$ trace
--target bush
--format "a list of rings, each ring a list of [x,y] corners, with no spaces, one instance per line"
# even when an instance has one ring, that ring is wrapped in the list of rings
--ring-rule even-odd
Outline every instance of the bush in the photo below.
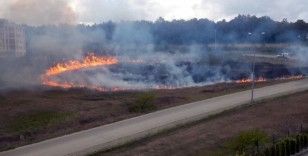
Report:
[[[279,155],[284,156],[285,156],[286,153],[286,149],[285,142],[283,141],[278,144],[279,146]]]
[[[4,105],[6,101],[6,98],[2,95],[0,93],[0,105]]]
[[[308,147],[308,135],[304,135],[303,142],[304,142],[304,146],[307,147]]]
[[[290,143],[290,154],[295,154],[296,152],[296,140],[291,140]]]
[[[269,140],[268,136],[264,132],[257,130],[250,130],[252,131],[248,131],[240,133],[239,135],[231,140],[228,145],[231,150],[240,154],[249,155],[256,155],[264,149],[265,145],[265,144],[269,142]]]
[[[286,146],[286,155],[291,155],[291,151],[289,150],[291,149],[290,146],[291,146],[290,143],[291,141],[288,139],[285,140]]]
[[[148,92],[140,94],[131,106],[129,106],[129,111],[132,112],[136,112],[140,113],[141,112],[145,112],[150,111],[156,109],[156,107],[153,103],[153,102],[155,98],[155,94],[154,94],[150,92]]]

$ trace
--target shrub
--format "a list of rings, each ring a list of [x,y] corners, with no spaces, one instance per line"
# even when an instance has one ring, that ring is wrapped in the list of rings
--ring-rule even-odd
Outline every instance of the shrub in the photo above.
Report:
[[[296,140],[290,140],[290,154],[295,154],[296,152]]]
[[[284,156],[285,156],[286,152],[286,149],[285,142],[283,141],[279,143],[279,155]]]
[[[285,140],[286,146],[286,155],[291,155],[290,148],[290,140],[288,139]]]
[[[268,137],[264,132],[257,130],[251,130],[249,131],[243,132],[241,133],[236,137],[231,140],[228,145],[230,149],[234,151],[234,152],[238,152],[240,154],[255,155],[262,151],[263,148],[264,150],[265,144],[269,142],[269,138]]]
[[[295,138],[296,142],[296,152],[297,154],[300,150],[300,141],[299,136],[298,134]]]
[[[266,148],[264,152],[264,156],[271,156],[272,152],[272,148]]]
[[[153,102],[155,98],[155,94],[154,94],[150,92],[147,92],[140,94],[131,106],[129,106],[129,111],[132,112],[145,112],[150,111],[155,109],[156,107],[153,103]]]
[[[308,135],[304,135],[303,142],[304,142],[304,146],[307,147],[308,145]]]

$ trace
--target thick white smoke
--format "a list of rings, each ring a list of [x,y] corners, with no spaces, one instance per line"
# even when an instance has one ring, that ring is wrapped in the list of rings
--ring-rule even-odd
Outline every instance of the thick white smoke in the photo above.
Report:
[[[72,24],[76,23],[77,18],[75,13],[69,4],[69,0],[3,0],[6,2],[0,2],[1,6],[0,9],[0,17],[8,19],[17,23],[23,24],[34,25],[51,25],[68,24]]]

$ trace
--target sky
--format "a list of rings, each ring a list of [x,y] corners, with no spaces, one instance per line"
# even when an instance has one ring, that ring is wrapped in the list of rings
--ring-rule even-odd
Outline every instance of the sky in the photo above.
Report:
[[[259,16],[268,16],[279,21],[286,18],[290,21],[295,21],[298,19],[302,19],[308,21],[308,0],[0,0],[0,18],[6,18],[14,21],[18,23],[23,23],[32,25],[74,23],[84,23],[88,24],[99,23],[110,20],[114,21],[129,20],[147,20],[154,21],[160,17],[162,17],[167,20],[179,19],[206,18],[216,21],[224,19],[229,20],[240,14],[249,14]]]

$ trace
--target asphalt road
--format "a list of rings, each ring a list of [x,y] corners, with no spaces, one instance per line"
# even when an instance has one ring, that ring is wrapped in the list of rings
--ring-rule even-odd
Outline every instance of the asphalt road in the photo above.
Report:
[[[60,137],[29,145],[17,148],[9,151],[1,152],[0,156],[51,156],[74,155],[85,155],[100,150],[104,150],[146,137],[157,133],[160,131],[168,129],[191,122],[202,119],[215,114],[249,103],[250,99],[250,91],[240,92],[196,102],[167,109],[129,119],[114,123],[83,131]],[[308,79],[296,81],[260,88],[255,90],[255,100],[257,101],[265,99],[277,97],[308,90]]]

